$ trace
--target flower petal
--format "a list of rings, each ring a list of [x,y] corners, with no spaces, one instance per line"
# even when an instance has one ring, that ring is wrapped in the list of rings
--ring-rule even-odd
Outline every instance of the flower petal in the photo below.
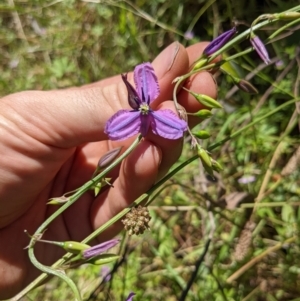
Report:
[[[105,130],[104,132],[108,135],[110,140],[124,140],[136,134],[140,131],[141,123],[140,112],[136,111],[120,110],[109,119],[106,123]]]
[[[136,66],[134,70],[134,79],[136,87],[137,92],[141,100],[146,103],[149,104],[159,96],[160,90],[158,83],[158,80],[155,74],[155,72],[151,64],[152,63],[147,62]]]
[[[183,120],[178,117],[173,111],[169,110],[160,110],[156,111],[152,111],[150,114],[153,116],[151,127],[152,125],[152,130],[154,134],[170,139],[177,139],[183,136],[185,130],[186,132],[187,128],[187,122]]]
[[[147,135],[152,119],[151,113],[149,112],[150,113],[146,115],[142,115],[140,116],[141,120],[141,126],[140,131],[143,137],[145,137]]]

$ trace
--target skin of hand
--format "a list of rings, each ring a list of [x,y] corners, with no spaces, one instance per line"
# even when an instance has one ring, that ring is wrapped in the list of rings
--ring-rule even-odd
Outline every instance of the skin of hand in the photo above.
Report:
[[[66,192],[74,190],[90,179],[100,157],[113,148],[123,145],[125,149],[134,140],[110,142],[104,132],[105,122],[119,109],[129,109],[126,88],[119,75],[99,82],[80,87],[51,91],[25,91],[9,95],[0,99],[0,131],[1,135],[0,156],[0,299],[11,298],[41,273],[29,262],[27,251],[23,249],[29,244],[29,237],[23,233],[25,229],[31,234],[56,210],[56,206],[46,205],[49,198],[62,196]],[[180,155],[184,139],[168,140],[149,132],[147,136],[113,173],[113,187],[107,189],[95,198],[92,193],[87,193],[73,205],[51,223],[42,239],[60,241],[80,241],[123,209],[151,187],[159,177],[163,176]],[[194,60],[200,56],[207,43],[201,43],[185,48],[178,42],[174,42],[161,52],[152,63],[158,78],[161,92],[158,98],[153,104],[153,108],[171,109],[175,111],[174,105],[172,101],[173,79],[188,72]],[[202,93],[215,98],[217,93],[215,82],[211,74],[207,72],[201,72],[191,78],[185,83],[185,87],[197,93]],[[44,264],[50,265],[63,254],[61,248],[43,243],[37,243],[34,248],[37,259]],[[185,91],[181,90],[178,94],[179,103],[189,112],[201,110],[201,105]],[[100,236],[99,241],[104,241],[112,237],[122,229],[120,223],[113,226]],[[194,119],[190,119],[190,127],[198,122]],[[132,73],[128,73],[129,80],[133,83]]]

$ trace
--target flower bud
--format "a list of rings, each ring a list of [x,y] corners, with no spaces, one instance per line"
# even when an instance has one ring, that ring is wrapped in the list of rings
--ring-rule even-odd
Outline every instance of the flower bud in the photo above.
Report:
[[[103,155],[100,159],[98,163],[98,167],[99,169],[103,169],[107,167],[109,165],[116,159],[123,147],[122,145],[121,147],[115,148],[109,151]]]
[[[258,90],[249,82],[243,79],[235,78],[237,77],[232,77],[237,87],[241,90],[247,93],[252,94],[258,94]]]
[[[83,258],[88,259],[92,257],[97,256],[110,249],[118,244],[120,240],[118,239],[114,239],[107,241],[89,248],[82,251]]]
[[[211,136],[207,131],[203,130],[199,130],[199,131],[192,132],[193,135],[200,139],[207,139]]]
[[[194,116],[196,116],[202,119],[206,119],[211,117],[212,115],[211,111],[206,109],[201,109],[203,110],[199,110],[198,112],[191,114]]]
[[[234,36],[236,32],[236,28],[234,26],[232,29],[225,32],[217,37],[211,42],[208,45],[204,50],[203,53],[204,55],[209,56],[211,55],[220,49]]]
[[[267,50],[265,46],[258,36],[254,35],[252,35],[250,39],[250,41],[253,47],[256,51],[257,53],[264,62],[265,64],[269,64],[270,62],[269,56]]]

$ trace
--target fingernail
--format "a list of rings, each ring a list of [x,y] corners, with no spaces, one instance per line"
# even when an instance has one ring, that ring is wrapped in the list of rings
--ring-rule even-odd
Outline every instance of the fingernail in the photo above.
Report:
[[[157,67],[155,71],[158,78],[160,78],[164,76],[172,67],[174,63],[180,49],[180,43],[176,41],[171,44],[166,48],[157,56],[153,62],[153,65]]]

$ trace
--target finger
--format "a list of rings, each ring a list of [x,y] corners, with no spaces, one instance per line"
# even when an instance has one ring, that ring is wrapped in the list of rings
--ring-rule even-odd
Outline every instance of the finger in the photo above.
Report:
[[[123,108],[128,108],[126,87],[120,78],[118,83],[108,86],[101,87],[95,86],[89,89],[85,88],[81,89],[70,89],[44,92],[38,91],[29,91],[10,95],[2,99],[1,103],[12,122],[28,135],[48,145],[52,145],[63,148],[76,146],[86,142],[101,140],[108,137],[103,133],[106,121],[117,111]],[[171,82],[174,78],[186,72],[188,68],[188,58],[184,47],[177,43],[173,43],[162,52],[153,63],[158,77],[161,90],[160,101],[170,98],[172,93]]]
[[[119,177],[113,182],[113,187],[96,199],[91,208],[91,222],[94,228],[97,228],[103,224],[118,213],[146,191],[152,186],[156,179],[162,155],[160,148],[149,141],[143,140],[134,150],[122,163],[120,170]],[[105,235],[101,234],[101,239],[105,240],[107,236],[110,237],[120,230],[121,223],[118,223],[113,225]]]

